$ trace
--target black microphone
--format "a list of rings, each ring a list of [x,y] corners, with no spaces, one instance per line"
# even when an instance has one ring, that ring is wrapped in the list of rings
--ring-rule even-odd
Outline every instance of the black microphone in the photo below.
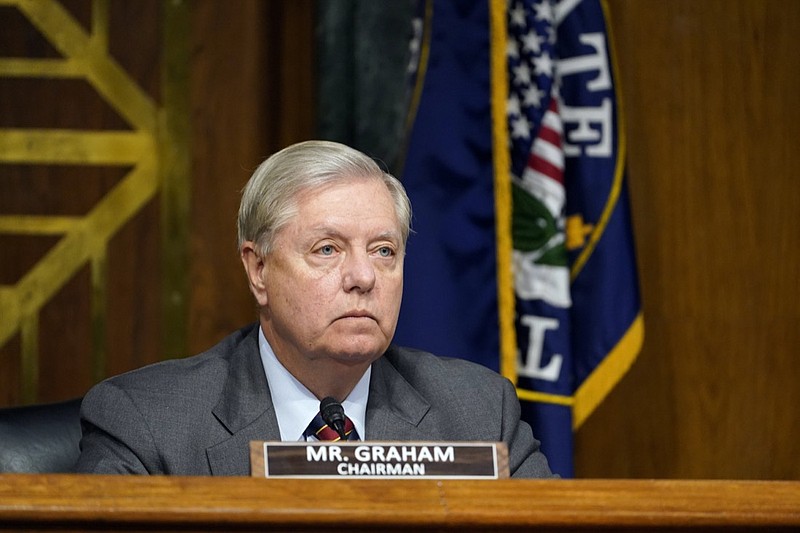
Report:
[[[326,397],[320,401],[320,412],[322,417],[326,424],[337,432],[342,440],[347,440],[345,432],[345,413],[343,407],[337,400],[332,397]]]

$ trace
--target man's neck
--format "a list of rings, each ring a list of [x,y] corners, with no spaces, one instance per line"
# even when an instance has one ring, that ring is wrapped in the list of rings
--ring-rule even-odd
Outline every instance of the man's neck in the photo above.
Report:
[[[321,356],[309,357],[294,353],[286,346],[271,337],[268,332],[264,331],[266,339],[269,343],[276,358],[287,371],[313,394],[319,399],[331,396],[341,402],[348,396],[361,379],[373,361],[369,360],[351,364],[342,361],[332,357]]]
[[[339,401],[343,401],[348,396],[372,363],[356,366],[347,366],[331,360],[323,361],[315,361],[310,365],[295,365],[294,361],[282,359],[280,354],[276,353],[276,357],[287,370],[301,383],[319,399],[327,397],[332,397]]]

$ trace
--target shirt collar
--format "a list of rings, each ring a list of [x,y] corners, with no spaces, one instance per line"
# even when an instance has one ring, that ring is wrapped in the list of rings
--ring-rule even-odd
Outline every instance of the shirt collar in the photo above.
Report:
[[[282,441],[295,441],[302,440],[302,435],[309,423],[319,410],[319,400],[281,364],[262,332],[259,328],[259,349],[280,431]],[[366,434],[365,429],[366,410],[371,372],[370,365],[342,405],[346,414],[352,421],[359,436],[364,439]]]

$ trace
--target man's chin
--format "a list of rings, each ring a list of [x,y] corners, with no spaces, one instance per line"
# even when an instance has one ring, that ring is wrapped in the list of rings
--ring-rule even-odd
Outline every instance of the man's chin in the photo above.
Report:
[[[351,343],[343,343],[330,351],[330,357],[340,363],[351,366],[370,364],[383,355],[387,347],[380,343],[372,342],[370,343],[356,343],[349,345]]]

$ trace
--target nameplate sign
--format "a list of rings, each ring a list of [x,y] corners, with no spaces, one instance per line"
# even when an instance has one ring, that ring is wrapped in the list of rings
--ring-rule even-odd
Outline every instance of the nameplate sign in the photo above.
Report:
[[[507,447],[505,443],[471,442],[442,443],[418,442],[275,442],[251,441],[251,473],[253,477],[311,478],[316,479],[339,478],[382,478],[488,479],[509,478]]]

